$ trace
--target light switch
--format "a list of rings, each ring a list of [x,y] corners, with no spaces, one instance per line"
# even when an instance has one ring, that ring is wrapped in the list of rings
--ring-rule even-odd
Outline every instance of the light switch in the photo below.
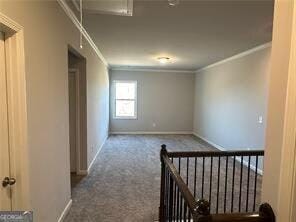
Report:
[[[263,123],[263,118],[264,117],[260,116],[258,118],[258,123],[261,124]]]

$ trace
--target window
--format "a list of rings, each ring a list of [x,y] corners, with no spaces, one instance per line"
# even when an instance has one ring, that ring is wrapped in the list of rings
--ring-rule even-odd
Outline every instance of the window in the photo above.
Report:
[[[115,107],[114,118],[127,119],[136,119],[137,117],[137,82],[135,81],[114,81],[115,89]]]

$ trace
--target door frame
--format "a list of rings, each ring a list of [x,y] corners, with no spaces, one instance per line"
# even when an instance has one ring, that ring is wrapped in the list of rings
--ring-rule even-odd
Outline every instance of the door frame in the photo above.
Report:
[[[27,113],[26,90],[25,62],[24,45],[24,31],[23,27],[0,12],[0,31],[5,33],[6,38],[5,40],[6,62],[8,105],[8,111],[9,137],[11,162],[10,166],[11,170],[11,175],[9,176],[16,178],[16,184],[12,188],[13,195],[12,196],[12,210],[31,210],[29,182],[29,157],[27,129]]]
[[[278,201],[277,207],[278,211],[277,219],[280,221],[284,221],[291,222],[295,220],[296,214],[296,3],[294,3],[292,29],[290,57],[289,66],[287,88],[287,92],[285,112],[284,128],[282,148],[282,158],[280,167],[280,171]]]
[[[81,166],[80,162],[81,158],[81,151],[80,153],[81,145],[80,143],[81,141],[80,118],[80,83],[79,79],[80,79],[79,69],[74,68],[70,68],[69,67],[68,72],[70,76],[70,73],[74,73],[75,77],[76,96],[76,174],[79,175],[81,171]],[[71,159],[71,156],[70,157]]]

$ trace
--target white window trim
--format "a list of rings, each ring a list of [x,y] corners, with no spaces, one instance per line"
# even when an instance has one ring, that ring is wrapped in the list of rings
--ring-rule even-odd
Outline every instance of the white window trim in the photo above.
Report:
[[[134,120],[138,118],[137,115],[137,103],[138,105],[137,99],[138,89],[137,85],[137,81],[135,80],[113,80],[114,95],[113,102],[114,107],[113,112],[113,119],[128,120]],[[134,83],[136,88],[135,93],[135,99],[130,99],[131,101],[135,101],[135,109],[134,111],[135,115],[133,116],[123,116],[125,117],[116,116],[116,87],[116,83]],[[127,100],[129,99],[125,99],[123,100]]]

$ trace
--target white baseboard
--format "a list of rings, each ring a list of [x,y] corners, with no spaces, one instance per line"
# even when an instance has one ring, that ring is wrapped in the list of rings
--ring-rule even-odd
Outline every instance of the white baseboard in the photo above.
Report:
[[[87,174],[91,172],[90,171],[94,163],[103,147],[108,137],[108,134],[104,139],[102,143],[94,157],[89,166],[86,172]]]
[[[79,171],[75,173],[78,175],[83,175],[81,176],[85,175],[88,175],[88,170],[79,170]]]
[[[255,166],[251,164],[250,165],[250,169],[254,171],[255,173],[256,169],[256,166]],[[261,175],[262,177],[263,175],[263,170],[259,169],[257,169],[257,173]],[[243,161],[243,165],[248,167],[248,161],[244,160]],[[241,158],[237,157],[236,156],[236,161],[240,162],[241,164]]]
[[[63,222],[63,221],[67,215],[72,205],[72,199],[70,199],[63,211],[58,220],[58,222]]]
[[[88,167],[88,169],[86,170],[81,170],[81,169],[76,172],[77,175],[81,175],[84,176],[88,175],[94,163],[100,152],[108,137],[108,135],[104,138],[103,142],[99,148],[93,159]]]
[[[197,137],[211,145],[221,151],[234,151],[230,149],[227,149],[219,145],[218,145],[202,136],[198,135],[197,133],[193,132],[193,135]],[[250,167],[253,171],[256,171],[256,166],[255,166],[251,164]],[[263,170],[259,169],[257,169],[258,174],[263,175]],[[248,167],[248,161],[244,160],[243,161],[243,165]],[[236,157],[236,161],[241,162],[241,159],[238,157]]]
[[[201,136],[194,132],[193,131],[193,135],[201,139],[214,147],[221,151],[226,151],[228,150],[223,147],[219,145],[214,143],[211,141],[210,141],[204,137]]]
[[[171,135],[173,134],[178,135],[176,134],[183,135],[192,135],[192,131],[123,131],[125,132],[121,131],[113,131],[115,132],[110,132],[110,134],[118,134],[135,135],[158,135],[156,134],[166,135],[164,134]]]

